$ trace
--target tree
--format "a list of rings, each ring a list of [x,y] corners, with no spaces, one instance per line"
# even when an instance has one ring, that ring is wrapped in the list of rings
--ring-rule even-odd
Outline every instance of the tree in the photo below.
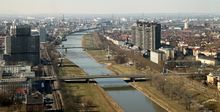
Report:
[[[13,95],[9,94],[0,93],[0,100],[1,98],[0,102],[0,106],[8,106],[12,105],[13,101]]]

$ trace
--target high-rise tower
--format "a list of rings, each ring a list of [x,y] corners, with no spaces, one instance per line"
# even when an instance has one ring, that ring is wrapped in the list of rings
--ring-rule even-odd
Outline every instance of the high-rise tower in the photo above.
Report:
[[[40,44],[39,35],[31,35],[31,27],[28,25],[20,25],[15,27],[15,31],[16,31],[15,35],[10,36],[6,38],[6,49],[4,57],[4,60],[9,64],[15,64],[20,62],[24,62],[31,65],[35,65],[39,64],[40,56]]]
[[[161,25],[157,23],[153,22],[149,23],[151,22],[145,22],[137,21],[137,24],[135,28],[133,26],[133,30],[131,31],[136,30],[135,34],[136,34],[133,40],[135,40],[135,45],[139,47],[143,50],[145,51],[150,50],[155,50],[160,48],[161,46],[160,39],[161,41]]]

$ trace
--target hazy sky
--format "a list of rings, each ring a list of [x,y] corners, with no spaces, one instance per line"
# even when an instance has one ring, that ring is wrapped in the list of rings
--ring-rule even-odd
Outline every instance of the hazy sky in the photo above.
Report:
[[[61,13],[76,14],[103,14],[108,13],[112,14],[117,13],[216,13],[220,14],[220,0],[0,0],[0,13],[5,14],[39,14],[50,13],[57,14]]]

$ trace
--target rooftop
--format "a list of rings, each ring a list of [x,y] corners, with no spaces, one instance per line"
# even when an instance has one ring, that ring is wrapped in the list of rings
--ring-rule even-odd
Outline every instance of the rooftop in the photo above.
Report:
[[[37,92],[35,93],[34,93],[30,95],[27,96],[27,105],[41,104],[43,104],[43,97],[41,93]]]
[[[220,71],[215,71],[213,72],[212,72],[208,75],[211,76],[220,76]]]

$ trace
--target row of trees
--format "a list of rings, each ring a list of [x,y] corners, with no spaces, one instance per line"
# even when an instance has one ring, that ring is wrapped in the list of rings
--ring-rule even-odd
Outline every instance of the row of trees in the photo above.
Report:
[[[70,111],[73,112],[90,112],[97,111],[97,106],[93,103],[92,99],[91,99],[88,97],[83,96],[79,95],[75,95],[74,92],[76,92],[69,89],[68,88],[69,84],[68,86],[62,85],[63,89],[62,87],[61,89],[65,104],[64,106],[64,110],[68,112]]]
[[[144,69],[148,66],[149,66],[154,69],[157,70],[162,70],[162,67],[144,58],[143,57],[140,52],[136,52],[132,50],[131,51],[127,51],[122,49],[118,46],[114,45],[113,43],[109,41],[100,34],[96,33],[95,35],[100,38],[98,39],[102,41],[101,42],[100,47],[106,49],[107,49],[109,45],[109,47],[112,52],[112,56],[113,55],[116,57],[114,58],[116,62],[119,62],[119,64],[122,64],[127,62],[132,59],[132,60],[134,63],[136,68],[139,69]]]
[[[199,96],[205,93],[201,93],[198,91],[190,91],[189,86],[188,89],[186,84],[189,82],[184,82],[184,80],[178,79],[170,79],[169,77],[167,78],[163,76],[153,74],[155,75],[151,75],[151,78],[150,85],[153,86],[162,93],[166,96],[170,98],[171,100],[175,100],[176,101],[180,104],[184,105],[187,111],[188,110],[192,110],[192,108],[197,111],[202,110],[209,110],[216,111],[217,107],[217,102],[210,102],[199,104],[204,106],[198,107],[199,102],[196,101],[198,101],[197,96]],[[198,106],[195,106],[196,105]]]
[[[179,81],[179,83],[174,82],[170,80],[166,79],[167,78],[162,76],[156,75],[151,75],[152,78],[151,83],[152,86],[156,87],[156,89],[160,91],[165,95],[173,100],[177,100],[178,102],[179,103],[184,104],[186,109],[189,110],[191,109],[191,106],[193,98],[195,95],[192,94],[185,90],[187,89],[183,87],[184,83],[183,81]]]
[[[16,94],[16,89],[21,87],[22,86],[18,83],[14,82],[10,82],[6,83],[2,83],[1,85],[0,92],[0,106],[7,106],[7,107],[13,104],[21,104],[23,99],[16,97],[15,98]]]
[[[0,106],[9,106],[13,104],[13,95],[9,94],[6,94],[2,92],[0,94],[0,100],[1,98],[0,102]]]

